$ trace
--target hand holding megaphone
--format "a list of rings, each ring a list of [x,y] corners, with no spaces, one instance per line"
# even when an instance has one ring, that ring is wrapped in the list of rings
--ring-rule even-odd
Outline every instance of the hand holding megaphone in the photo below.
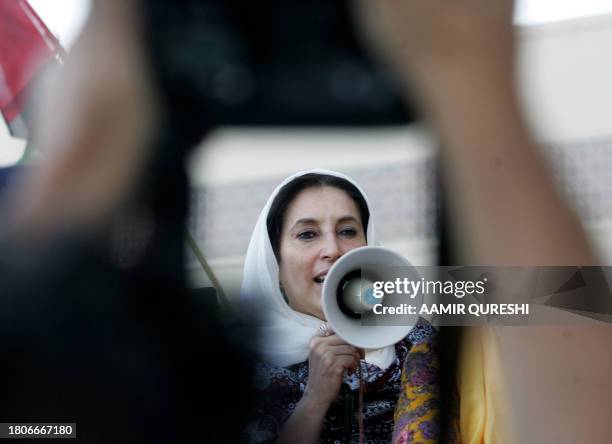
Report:
[[[356,347],[368,349],[382,348],[397,342],[405,337],[418,320],[419,315],[404,315],[400,318],[388,316],[375,317],[372,311],[376,304],[386,305],[395,303],[397,299],[392,296],[374,297],[374,282],[379,281],[392,281],[401,276],[418,281],[419,276],[414,267],[401,255],[387,248],[367,246],[351,250],[339,259],[331,268],[326,277],[323,288],[322,299],[323,310],[330,327],[338,336],[348,343]]]

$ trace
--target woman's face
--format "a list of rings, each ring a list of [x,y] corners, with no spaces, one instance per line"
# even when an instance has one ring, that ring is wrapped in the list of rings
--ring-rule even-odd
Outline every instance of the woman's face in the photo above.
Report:
[[[334,187],[324,186],[307,188],[299,193],[287,208],[280,241],[280,281],[290,306],[297,311],[324,319],[321,301],[321,294],[325,275],[337,259],[350,250],[366,245],[366,238],[359,211],[355,203],[344,191]]]

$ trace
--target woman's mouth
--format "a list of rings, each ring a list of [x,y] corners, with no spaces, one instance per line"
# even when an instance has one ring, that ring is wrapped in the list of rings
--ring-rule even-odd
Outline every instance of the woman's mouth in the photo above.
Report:
[[[324,272],[326,273],[317,276],[313,279],[315,283],[320,284],[322,284],[326,278],[327,272]]]

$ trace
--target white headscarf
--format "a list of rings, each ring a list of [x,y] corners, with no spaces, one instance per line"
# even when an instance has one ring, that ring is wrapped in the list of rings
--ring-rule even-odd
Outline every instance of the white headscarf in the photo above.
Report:
[[[365,192],[351,179],[342,173],[321,169],[314,169],[300,172],[287,178],[274,190],[260,214],[254,229],[246,255],[243,278],[240,295],[241,303],[246,310],[256,310],[262,317],[260,344],[260,351],[264,359],[271,364],[283,367],[305,361],[308,357],[308,345],[312,337],[316,335],[322,321],[316,317],[295,311],[286,302],[279,288],[279,269],[267,230],[267,217],[273,201],[282,188],[297,177],[312,173],[334,176],[344,179],[354,185],[362,195],[370,212],[366,235],[368,245],[376,245],[374,225],[370,207]],[[382,368],[388,368],[395,356],[394,345],[382,349],[366,350],[366,361],[371,362]]]

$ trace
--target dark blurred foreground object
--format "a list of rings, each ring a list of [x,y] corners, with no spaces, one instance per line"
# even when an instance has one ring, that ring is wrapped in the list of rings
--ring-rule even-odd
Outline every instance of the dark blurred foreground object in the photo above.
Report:
[[[251,403],[251,361],[248,342],[253,336],[249,326],[221,318],[213,290],[188,291],[183,274],[182,196],[174,194],[174,207],[163,198],[141,197],[149,206],[153,231],[137,260],[127,264],[117,261],[117,250],[129,247],[98,239],[94,233],[72,233],[41,246],[26,246],[5,240],[0,241],[0,377],[6,386],[0,399],[0,422],[76,422],[78,442],[99,443],[237,442]],[[170,190],[181,183],[176,178],[165,184]]]
[[[151,142],[146,138],[150,151],[129,169],[135,185],[119,189],[107,212],[95,213],[99,217],[85,225],[69,211],[44,237],[8,238],[2,225],[0,245],[0,376],[5,388],[0,398],[0,422],[76,422],[78,442],[95,443],[237,442],[250,402],[250,360],[243,345],[253,336],[244,325],[219,320],[219,314],[188,291],[184,270],[184,238],[188,196],[184,159],[191,148],[211,127],[201,120],[198,125],[184,116],[206,108],[194,82],[175,83],[180,67],[172,66],[171,52],[160,51],[166,27],[181,27],[189,17],[189,8],[162,1],[123,2],[119,0],[95,0],[93,17],[86,28],[88,40],[81,40],[81,50],[108,49],[105,31],[115,26],[133,39],[144,40],[147,64],[159,96],[161,118]],[[89,206],[96,207],[95,190],[88,186],[91,177],[79,181],[85,170],[100,175],[110,185],[117,182],[116,169],[137,146],[127,146],[125,152],[111,150],[126,139],[92,138],[66,141],[75,161],[60,169],[61,176],[80,187]],[[129,265],[118,263],[112,233],[116,222],[136,211],[150,230]],[[106,121],[97,102],[78,116],[73,126],[84,131],[103,127],[105,135],[132,134],[120,125],[126,122],[124,109],[118,109]],[[98,98],[100,89],[117,108],[115,84],[102,77],[92,86],[88,76],[75,76],[83,83],[62,85],[74,94],[64,108],[74,105],[75,98]],[[72,187],[57,187],[53,197],[59,205],[71,200]],[[137,8],[145,29],[132,23],[121,8]],[[48,222],[49,213],[42,211],[39,218],[30,221],[32,234]],[[95,54],[88,62],[104,59],[110,54]],[[113,157],[105,165],[98,160],[108,153]],[[0,224],[4,224],[11,214],[3,213]],[[42,164],[37,175],[54,163]],[[58,116],[45,114],[52,124]],[[161,20],[165,12],[172,20]]]
[[[2,309],[0,315],[0,376],[5,385],[0,401],[0,422],[77,422],[77,441],[103,443],[236,442],[249,404],[250,380],[247,354],[235,344],[250,336],[245,326],[222,323],[202,301],[172,287],[150,275],[137,276],[119,271],[94,249],[90,250],[77,243],[63,242],[43,254],[17,252],[5,243],[0,254],[0,281],[2,285]],[[235,340],[227,339],[230,331]]]
[[[210,120],[215,125],[360,125],[405,124],[413,120],[412,111],[407,111],[398,91],[383,69],[370,62],[360,44],[352,22],[349,2],[320,0],[285,2],[278,1],[246,2],[231,0],[222,1],[186,1],[182,9],[160,6],[151,14],[159,14],[154,21],[164,23],[164,32],[153,36],[160,44],[154,46],[164,53],[163,59],[172,58],[169,73],[177,87],[185,83],[197,86],[197,93],[206,100],[206,112],[196,117]]]

